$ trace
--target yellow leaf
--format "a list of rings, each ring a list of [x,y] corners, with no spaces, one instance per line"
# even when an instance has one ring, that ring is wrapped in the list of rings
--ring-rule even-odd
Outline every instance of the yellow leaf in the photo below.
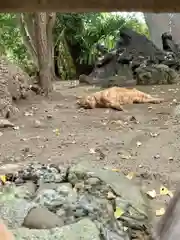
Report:
[[[162,209],[156,210],[156,216],[160,216],[164,215],[165,211],[165,209],[164,208],[160,208]]]
[[[147,192],[147,195],[151,197],[152,198],[156,198],[157,195],[155,190],[154,189],[152,190]]]
[[[161,186],[160,191],[160,195],[167,195],[171,197],[173,197],[173,193],[166,188],[167,187]]]
[[[135,173],[134,172],[130,172],[125,176],[130,180],[135,177]]]
[[[120,172],[120,169],[110,169],[114,172]]]
[[[116,206],[116,211],[114,213],[115,218],[117,219],[123,215],[124,213],[124,212],[121,208],[117,207]]]
[[[1,175],[0,178],[1,182],[4,184],[5,184],[7,180],[5,175]]]
[[[60,134],[60,130],[58,129],[53,130],[53,131],[58,137]]]

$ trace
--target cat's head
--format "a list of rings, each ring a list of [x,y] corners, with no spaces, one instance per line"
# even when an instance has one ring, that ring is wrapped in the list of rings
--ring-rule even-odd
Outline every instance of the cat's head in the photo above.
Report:
[[[88,96],[84,97],[78,97],[78,99],[76,103],[81,107],[88,109],[93,108],[95,107],[96,103],[94,96]]]

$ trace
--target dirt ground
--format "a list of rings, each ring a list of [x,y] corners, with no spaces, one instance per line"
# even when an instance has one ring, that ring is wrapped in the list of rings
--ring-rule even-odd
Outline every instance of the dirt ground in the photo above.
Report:
[[[74,87],[75,82],[60,82],[55,85],[55,91],[51,99],[46,99],[39,96],[35,96],[31,99],[23,101],[17,104],[21,111],[21,116],[17,119],[11,119],[16,126],[14,129],[10,128],[0,129],[0,148],[1,164],[9,163],[13,164],[20,163],[25,164],[30,161],[51,162],[57,162],[60,164],[71,164],[87,159],[97,166],[100,164],[107,167],[120,169],[126,173],[131,172],[137,172],[145,182],[152,184],[154,180],[157,182],[165,184],[171,189],[175,188],[180,179],[180,130],[179,119],[180,115],[174,114],[180,100],[180,89],[178,85],[160,86],[151,86],[137,87],[141,90],[166,99],[164,103],[155,105],[149,104],[137,104],[125,106],[126,112],[122,112],[106,109],[100,109],[86,110],[78,109],[76,105],[76,96],[87,94],[88,91],[93,91],[98,90],[92,87]]]

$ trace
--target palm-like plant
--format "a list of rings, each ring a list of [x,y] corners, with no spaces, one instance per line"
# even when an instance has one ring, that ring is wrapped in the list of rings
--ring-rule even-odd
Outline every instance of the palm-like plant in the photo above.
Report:
[[[147,29],[145,25],[141,24],[134,16],[128,19],[121,16],[122,15],[107,13],[86,13],[81,14],[57,14],[57,21],[55,29],[55,33],[56,43],[64,46],[66,52],[69,46],[69,52],[71,52],[71,46],[78,46],[79,52],[75,59],[68,60],[72,58],[71,54],[62,54],[68,56],[65,61],[70,62],[75,64],[92,65],[96,61],[98,54],[95,46],[98,43],[105,45],[109,49],[113,48],[118,38],[119,32],[122,27],[127,26],[132,28],[141,33],[147,33]],[[67,70],[72,77],[72,63]],[[64,69],[68,66],[66,65]],[[62,46],[61,49],[62,52]]]

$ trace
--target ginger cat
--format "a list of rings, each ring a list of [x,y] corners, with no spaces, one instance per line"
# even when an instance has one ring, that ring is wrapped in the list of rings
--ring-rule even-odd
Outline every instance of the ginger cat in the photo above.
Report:
[[[124,109],[123,108],[122,105],[126,104],[141,103],[151,103],[158,104],[164,101],[164,99],[160,98],[155,98],[150,95],[140,91],[134,88],[131,89],[118,87],[113,87],[97,92],[93,93],[88,96],[83,97],[79,97],[77,103],[80,107],[92,109],[95,108],[110,108],[115,109],[120,111]]]

